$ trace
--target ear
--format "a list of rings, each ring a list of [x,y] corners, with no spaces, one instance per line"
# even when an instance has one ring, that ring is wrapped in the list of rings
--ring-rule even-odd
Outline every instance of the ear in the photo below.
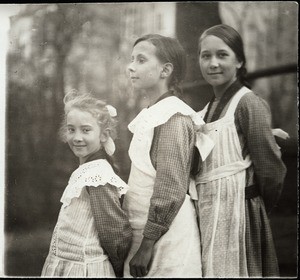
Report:
[[[166,78],[170,77],[172,73],[174,68],[173,64],[168,62],[169,63],[165,63],[163,66],[163,68],[161,74],[161,78]]]
[[[100,140],[101,143],[105,143],[107,140],[109,136],[109,130],[107,129],[103,130],[105,131],[101,131]]]
[[[236,65],[236,68],[239,69],[242,67],[243,63],[244,62],[240,62],[238,61]]]

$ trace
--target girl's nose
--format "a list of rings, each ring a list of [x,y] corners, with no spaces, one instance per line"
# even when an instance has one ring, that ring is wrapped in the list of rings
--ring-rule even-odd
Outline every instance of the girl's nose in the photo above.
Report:
[[[135,71],[134,64],[133,66],[134,62],[131,62],[128,66],[129,73],[130,72],[134,72]]]
[[[75,132],[73,139],[74,142],[78,142],[82,141],[82,134],[79,132]]]
[[[210,67],[213,68],[215,68],[219,66],[219,63],[218,59],[214,56],[212,57],[211,58],[210,63]]]

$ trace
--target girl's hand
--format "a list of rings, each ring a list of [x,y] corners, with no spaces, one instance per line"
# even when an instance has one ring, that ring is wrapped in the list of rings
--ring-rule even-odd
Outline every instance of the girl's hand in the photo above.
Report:
[[[154,245],[155,241],[144,237],[140,246],[140,247],[137,252],[131,260],[129,264],[130,268],[130,274],[134,277],[142,277],[147,275],[150,267],[150,263],[152,258]]]

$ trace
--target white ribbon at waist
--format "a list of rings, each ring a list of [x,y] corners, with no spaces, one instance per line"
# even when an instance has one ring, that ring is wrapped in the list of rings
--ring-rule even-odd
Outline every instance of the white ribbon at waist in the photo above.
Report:
[[[219,166],[219,167],[212,170],[201,175],[196,177],[196,185],[201,183],[205,183],[209,182],[223,178],[233,175],[244,170],[249,167],[252,163],[252,162],[249,156],[248,156],[242,161],[238,161],[231,163],[227,165]]]
[[[199,131],[196,131],[196,140],[195,145],[197,148],[201,156],[202,161],[204,161],[210,153],[212,150],[215,144],[214,143],[211,139],[210,137]]]

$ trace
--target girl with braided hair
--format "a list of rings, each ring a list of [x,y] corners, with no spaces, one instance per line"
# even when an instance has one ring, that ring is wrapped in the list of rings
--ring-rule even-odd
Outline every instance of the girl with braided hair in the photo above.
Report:
[[[179,83],[183,80],[186,66],[186,58],[183,48],[176,39],[154,34],[149,34],[138,39],[134,44],[130,65],[128,67],[133,88],[145,91],[150,101],[149,107],[142,110],[128,126],[133,135],[129,150],[129,155],[132,162],[128,184],[130,188],[124,199],[123,207],[127,211],[133,231],[133,239],[132,246],[124,266],[124,277],[202,277],[201,264],[200,239],[195,208],[188,192],[191,181],[190,174],[194,148],[197,139],[194,124],[198,121],[193,119],[194,111],[177,96],[180,96]],[[211,145],[205,146],[205,136],[199,147],[203,160],[211,149]],[[199,124],[204,124],[203,120],[199,119]]]
[[[212,27],[204,31],[199,40],[199,63],[204,79],[213,87],[214,93],[213,98],[199,114],[204,117],[205,125],[201,127],[202,131],[213,139],[215,146],[212,152],[204,162],[201,161],[200,171],[196,179],[198,199],[198,209],[202,251],[203,277],[268,277],[279,276],[277,259],[270,225],[267,214],[277,203],[281,193],[286,172],[286,168],[281,159],[281,154],[274,137],[271,127],[271,116],[269,107],[264,100],[252,92],[245,79],[246,72],[246,61],[242,38],[236,30],[229,26],[223,24]]]

